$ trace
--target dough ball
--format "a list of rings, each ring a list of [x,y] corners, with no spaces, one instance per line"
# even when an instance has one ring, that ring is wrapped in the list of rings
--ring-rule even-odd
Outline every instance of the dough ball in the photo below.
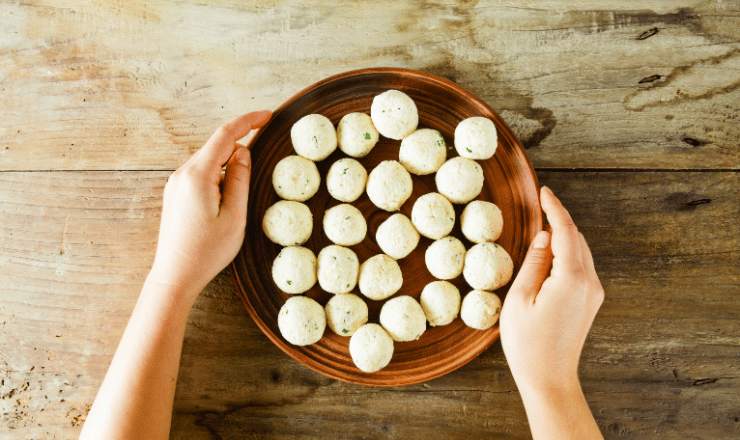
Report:
[[[368,373],[376,372],[387,366],[393,356],[394,348],[393,340],[383,328],[377,324],[366,324],[358,329],[351,337],[349,345],[349,351],[355,365],[361,370]]]
[[[426,317],[422,308],[416,300],[410,296],[406,295],[402,295],[391,299],[385,302],[381,309],[379,319],[380,323],[395,341],[400,342],[418,340],[426,330]]]
[[[397,213],[392,215],[379,225],[376,232],[376,241],[384,253],[397,260],[404,258],[412,252],[418,244],[420,237],[410,220],[404,214]]]
[[[438,191],[446,197],[452,202],[461,204],[466,203],[478,196],[482,190],[484,179],[482,167],[476,161],[462,157],[455,157],[444,163],[436,173],[435,180]]]
[[[425,175],[433,173],[437,171],[445,161],[446,157],[446,147],[444,139],[440,133],[436,130],[426,128],[417,130],[403,139],[401,142],[399,153],[399,160],[404,167],[411,173],[418,175]]]
[[[435,241],[429,245],[425,253],[425,263],[430,273],[436,278],[444,280],[449,280],[455,278],[462,274],[466,251],[464,244],[458,239],[452,236],[448,236]]]
[[[449,282],[445,281],[433,281],[425,286],[421,293],[420,302],[426,318],[431,326],[443,326],[452,322],[457,316],[460,310],[461,297],[458,288]]]
[[[494,154],[497,148],[497,133],[495,125],[490,119],[483,117],[470,117],[460,122],[455,129],[454,140],[455,148],[460,156],[471,159],[483,160],[491,158]]]
[[[319,187],[321,179],[317,168],[314,162],[297,155],[291,155],[280,160],[276,165],[273,171],[272,180],[273,187],[278,195],[283,199],[297,201],[301,202],[309,199],[316,193]]]
[[[327,173],[326,180],[327,189],[331,196],[340,201],[345,202],[352,202],[359,198],[364,191],[367,180],[367,172],[360,162],[350,158],[343,158],[334,162]]]
[[[335,295],[326,303],[325,310],[327,323],[331,330],[338,335],[343,336],[351,336],[354,332],[368,321],[368,308],[365,302],[358,296],[350,293]]]
[[[320,340],[323,335],[326,324],[324,310],[318,302],[306,296],[295,296],[288,299],[279,311],[278,320],[279,329],[282,335],[289,343],[299,346],[303,346],[312,344]]]
[[[279,289],[288,294],[299,294],[308,291],[316,282],[316,273],[317,263],[316,258],[312,251],[304,247],[296,246],[289,246],[282,249],[273,262],[272,269],[272,277]]]
[[[374,97],[371,106],[371,116],[373,124],[382,135],[390,139],[399,140],[410,134],[417,128],[419,120],[417,108],[413,100],[406,94],[397,90],[388,90]]]
[[[359,291],[368,298],[374,300],[384,300],[397,292],[401,287],[403,283],[403,276],[400,267],[396,261],[384,254],[378,254],[368,259],[362,263],[359,272]]]
[[[464,209],[461,215],[461,227],[463,235],[473,243],[494,242],[500,237],[503,226],[503,218],[500,209],[493,203],[485,201],[475,200],[469,203]]]
[[[493,293],[481,290],[473,290],[463,298],[460,314],[462,321],[469,327],[480,330],[485,330],[493,326],[498,320],[501,308],[501,301],[497,295]]]
[[[421,235],[433,239],[439,239],[449,234],[453,229],[455,222],[455,212],[451,203],[441,194],[432,192],[420,196],[415,202],[413,206],[411,216],[413,224]]]
[[[309,208],[304,204],[299,202],[282,200],[277,202],[267,209],[264,215],[262,225],[263,230],[266,235],[272,242],[285,246],[291,246],[305,243],[309,238],[312,232],[313,224],[313,218]]]
[[[364,113],[355,112],[347,114],[341,119],[337,127],[337,139],[339,148],[346,154],[350,156],[360,158],[365,156],[369,153],[379,140],[379,134],[370,117]]]
[[[337,294],[348,293],[356,286],[358,277],[359,267],[359,261],[355,253],[350,249],[345,247],[334,245],[329,245],[320,251],[318,257],[318,263],[317,276],[320,287],[325,291],[330,293]]]
[[[365,219],[362,213],[356,208],[349,204],[339,204],[327,210],[324,215],[323,222],[324,232],[329,239],[336,244],[344,246],[350,246],[360,243],[365,237],[367,231],[367,227]]]
[[[387,160],[378,164],[369,174],[367,184],[367,193],[371,201],[379,208],[391,212],[398,210],[410,196],[412,192],[413,186],[412,178],[408,172],[399,162],[391,160]]]
[[[297,154],[313,161],[320,161],[326,158],[336,149],[337,143],[336,133],[333,125],[327,117],[319,114],[310,114],[303,117],[293,124],[291,131],[291,138],[292,144]]]
[[[467,283],[475,289],[484,290],[494,290],[499,288],[508,283],[512,276],[513,272],[513,261],[507,252],[500,246],[494,243],[479,243],[470,248],[466,253],[464,265],[463,275]]]

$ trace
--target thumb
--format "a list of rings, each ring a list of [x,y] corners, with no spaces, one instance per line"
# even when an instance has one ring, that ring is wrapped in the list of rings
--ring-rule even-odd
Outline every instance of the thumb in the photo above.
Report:
[[[221,211],[225,212],[229,215],[239,219],[246,219],[249,184],[251,173],[251,155],[249,150],[245,147],[239,147],[229,160],[227,164],[223,184],[223,191]]]
[[[528,251],[524,261],[509,291],[509,295],[518,296],[522,299],[528,302],[533,302],[534,297],[536,296],[545,280],[549,275],[552,262],[552,254],[550,248],[550,233],[546,231],[539,231],[535,237]]]

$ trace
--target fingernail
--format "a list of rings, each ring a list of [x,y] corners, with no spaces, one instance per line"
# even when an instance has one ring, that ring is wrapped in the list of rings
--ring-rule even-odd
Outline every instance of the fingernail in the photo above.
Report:
[[[539,231],[535,237],[532,243],[532,249],[544,249],[548,247],[549,243],[549,234],[545,231]]]
[[[249,166],[250,162],[250,157],[249,150],[245,147],[240,147],[238,151],[237,152],[237,156],[236,158],[239,163],[245,166]]]
[[[553,193],[551,189],[547,186],[543,185],[541,188],[542,192],[546,192],[552,195]]]

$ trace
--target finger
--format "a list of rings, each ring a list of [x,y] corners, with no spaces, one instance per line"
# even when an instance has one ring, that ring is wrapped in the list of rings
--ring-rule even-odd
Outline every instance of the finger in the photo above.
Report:
[[[251,155],[249,150],[245,148],[239,148],[228,162],[223,182],[223,194],[222,199],[221,212],[236,219],[246,219],[247,207],[247,202],[251,169]]]
[[[237,146],[237,141],[246,135],[253,129],[259,128],[265,125],[269,120],[271,116],[271,111],[259,111],[245,114],[236,118],[220,127],[215,131],[199,152],[199,161],[210,167],[222,167],[229,159],[233,154]]]
[[[541,205],[552,231],[551,246],[553,257],[553,273],[570,273],[582,270],[580,237],[577,228],[570,215],[560,201],[548,187],[543,186],[541,192]]]
[[[550,273],[552,259],[552,255],[550,249],[550,233],[546,231],[539,231],[531,244],[524,261],[509,291],[509,295],[513,295],[518,296],[522,299],[531,303],[540,290],[541,286]]]

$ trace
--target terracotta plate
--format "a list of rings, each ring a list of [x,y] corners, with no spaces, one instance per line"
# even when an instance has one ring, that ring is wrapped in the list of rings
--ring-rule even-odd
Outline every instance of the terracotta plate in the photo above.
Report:
[[[500,117],[480,99],[449,80],[418,71],[395,68],[370,68],[335,75],[310,86],[291,98],[275,111],[273,119],[261,130],[253,146],[253,171],[249,203],[249,217],[245,242],[234,263],[239,292],[247,311],[267,337],[290,357],[322,374],[345,381],[373,386],[397,386],[423,382],[442,376],[463,366],[495,342],[499,334],[497,326],[485,332],[466,328],[459,318],[447,326],[428,329],[418,342],[396,343],[392,362],[382,371],[371,374],[363,373],[354,366],[348,351],[349,338],[337,336],[328,329],[319,343],[306,347],[292,346],[281,337],[277,323],[278,311],[288,296],[277,289],[271,278],[271,264],[281,248],[266,238],[261,229],[261,220],[267,208],[279,200],[271,185],[273,167],[281,158],[294,153],[290,139],[290,128],[300,117],[312,113],[324,114],[336,125],[342,116],[351,112],[369,112],[372,97],[388,89],[402,90],[413,98],[420,113],[420,126],[439,130],[448,142],[448,157],[457,155],[452,147],[454,130],[459,121],[470,116],[484,116],[493,120],[498,128],[499,145],[494,157],[482,162],[486,182],[479,199],[493,201],[502,209],[505,230],[498,241],[511,255],[518,269],[530,241],[543,224],[538,202],[538,185],[535,174],[520,144]],[[328,158],[317,164],[322,176],[322,187],[307,203],[314,216],[313,233],[306,246],[316,253],[330,243],[323,233],[322,220],[324,211],[339,202],[329,196],[323,180],[330,165],[345,155],[339,149]],[[416,250],[400,262],[404,277],[403,286],[397,295],[406,294],[418,298],[423,286],[434,280],[424,264],[424,253],[431,240],[422,238]],[[390,214],[378,209],[364,195],[354,203],[366,216],[369,234],[361,244],[352,247],[361,261],[381,252],[374,239],[377,228]],[[398,159],[399,142],[382,138],[369,155],[359,161],[370,171],[381,160]],[[418,196],[436,190],[433,176],[414,176],[414,193],[400,210],[409,217],[412,205]],[[320,290],[318,284],[306,294],[324,305],[331,295]],[[377,322],[381,302],[367,300],[370,311],[370,322]],[[456,205],[458,220],[453,234],[470,246],[460,233],[459,218],[462,206]],[[461,277],[454,281],[463,295],[470,290]],[[496,292],[503,298],[508,285]]]

